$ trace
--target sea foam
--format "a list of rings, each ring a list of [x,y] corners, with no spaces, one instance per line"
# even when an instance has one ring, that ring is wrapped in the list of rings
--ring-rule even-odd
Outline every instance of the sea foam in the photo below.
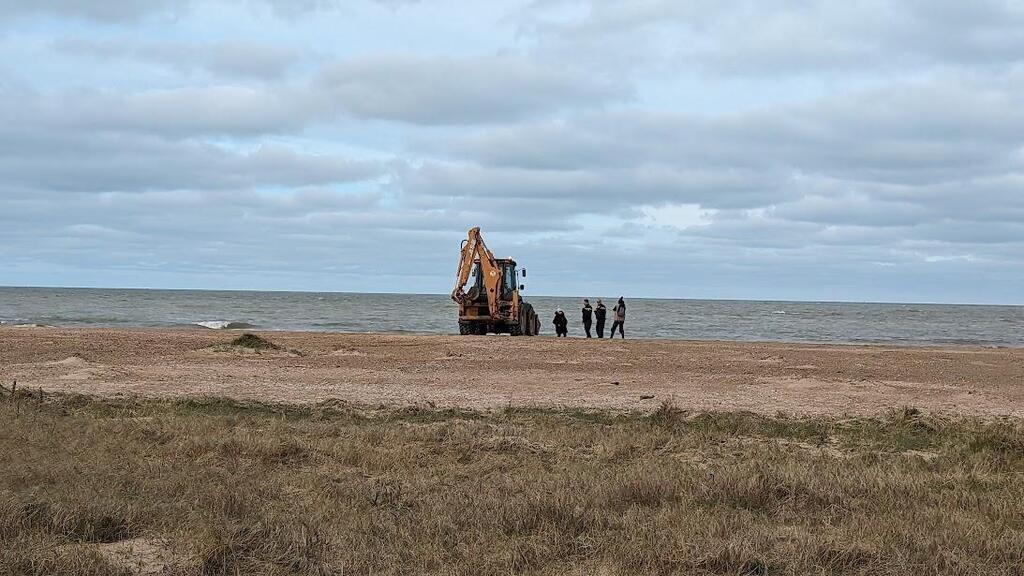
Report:
[[[225,321],[218,320],[214,321],[203,321],[195,322],[192,324],[202,327],[216,330],[229,329],[241,329],[254,328],[255,325],[245,322]]]

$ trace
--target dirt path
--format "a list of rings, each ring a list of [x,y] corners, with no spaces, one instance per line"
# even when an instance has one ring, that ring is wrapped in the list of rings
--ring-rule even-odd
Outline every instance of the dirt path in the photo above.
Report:
[[[951,413],[1024,417],[1024,349],[946,348],[903,348],[879,346],[829,346],[749,343],[581,340],[577,339],[301,333],[267,333],[263,334],[287,350],[255,354],[222,346],[239,334],[211,331],[25,328],[0,328],[0,381],[8,386],[14,378],[24,387],[102,395],[133,394],[152,396],[212,395],[274,401],[308,402],[337,399],[370,404],[419,404],[481,408],[530,405],[649,410],[670,399],[682,407],[700,410],[744,410],[806,414],[866,414],[904,405]]]

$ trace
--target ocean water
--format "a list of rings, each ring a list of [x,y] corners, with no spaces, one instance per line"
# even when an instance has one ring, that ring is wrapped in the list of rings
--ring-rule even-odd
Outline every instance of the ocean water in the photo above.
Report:
[[[424,295],[223,291],[26,288],[0,287],[0,324],[15,325],[135,327],[200,327],[215,329],[305,330],[347,332],[396,332],[457,334],[457,308],[446,295]],[[858,343],[933,344],[1024,345],[1024,307],[954,305],[638,299],[628,299],[627,338]],[[583,335],[579,311],[582,298],[527,296],[542,318],[542,334],[554,334],[550,320],[557,306],[566,310],[570,320],[570,336]],[[605,301],[610,310],[615,300],[609,296]]]

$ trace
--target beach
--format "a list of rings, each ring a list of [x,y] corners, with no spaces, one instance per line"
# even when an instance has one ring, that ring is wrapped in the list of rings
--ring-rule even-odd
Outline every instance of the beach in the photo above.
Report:
[[[242,332],[221,330],[24,328],[0,327],[0,379],[7,389],[15,379],[20,389],[114,397],[222,397],[236,400],[291,403],[344,402],[362,406],[414,406],[484,410],[520,407],[653,411],[666,402],[682,409],[697,411],[748,411],[770,415],[873,415],[901,406],[954,415],[1024,417],[1024,348],[942,347],[574,339],[291,332],[258,332],[279,349],[256,350],[229,344]]]

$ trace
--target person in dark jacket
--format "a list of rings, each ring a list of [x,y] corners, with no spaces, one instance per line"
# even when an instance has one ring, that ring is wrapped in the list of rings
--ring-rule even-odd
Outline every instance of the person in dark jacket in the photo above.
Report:
[[[596,322],[596,329],[598,338],[603,338],[607,312],[606,308],[601,299],[598,299],[596,309],[594,310],[594,314]]]
[[[567,319],[563,311],[559,307],[556,311],[553,321],[556,331],[556,336],[561,337],[567,337],[568,332],[567,329]]]
[[[620,297],[616,305],[613,309],[614,317],[614,321],[611,330],[610,338],[613,338],[617,327],[622,339],[624,339],[624,324],[626,316],[626,306],[623,297]]]
[[[591,331],[593,309],[588,299],[584,299],[582,311],[582,322],[587,338],[592,338]]]

